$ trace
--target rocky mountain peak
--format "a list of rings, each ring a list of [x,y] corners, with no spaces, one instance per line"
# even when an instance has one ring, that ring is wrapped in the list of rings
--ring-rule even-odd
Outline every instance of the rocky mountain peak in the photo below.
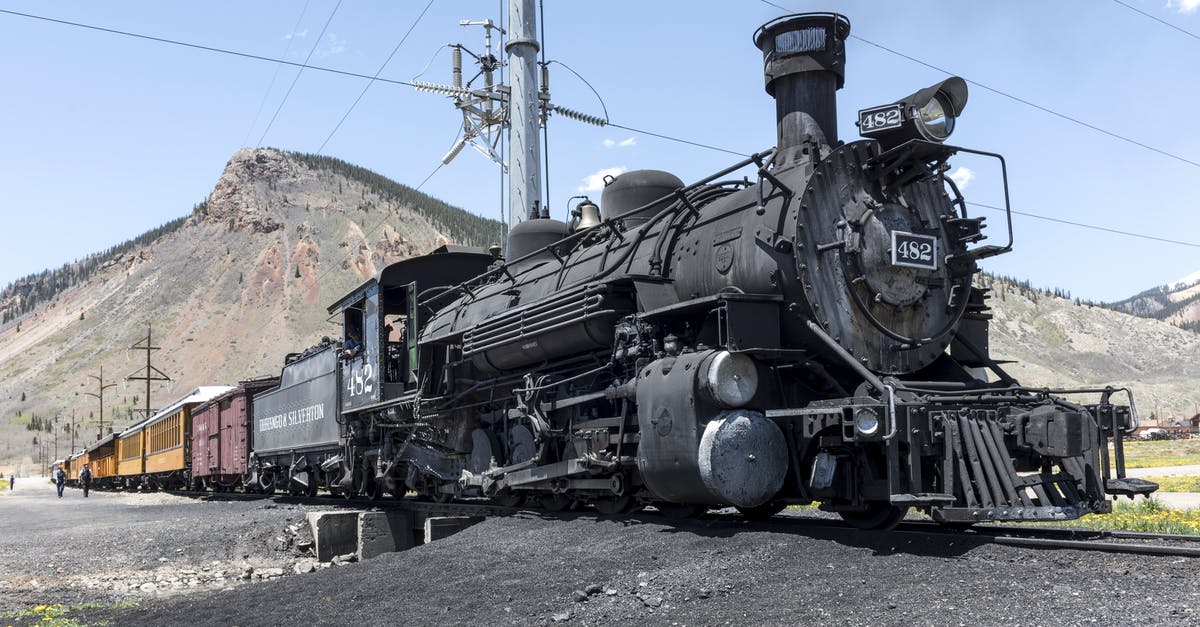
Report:
[[[169,374],[173,381],[154,385],[152,406],[161,407],[198,385],[225,384],[254,376],[278,374],[283,356],[338,332],[324,308],[392,262],[427,252],[447,242],[483,245],[495,240],[499,224],[460,210],[371,171],[331,157],[264,149],[240,149],[230,158],[206,201],[188,215],[136,238],[111,254],[98,254],[53,273],[43,273],[0,294],[0,393],[0,465],[32,459],[37,443],[51,439],[49,432],[30,432],[35,419],[75,413],[83,424],[78,431],[93,439],[100,426],[88,418],[98,409],[95,399],[84,396],[80,385],[103,366],[106,381],[138,368],[137,355],[126,349],[144,338],[148,324],[154,328],[154,366]],[[144,391],[123,383],[105,399],[105,430],[130,425],[145,402]],[[40,298],[28,307],[5,306],[5,300],[22,304],[32,293]]]
[[[276,190],[296,187],[302,170],[286,153],[273,149],[244,148],[237,151],[228,162],[206,202],[201,206],[196,219],[225,225],[228,230],[241,230],[256,233],[269,233],[283,227],[277,214],[286,208],[287,195],[280,195]]]

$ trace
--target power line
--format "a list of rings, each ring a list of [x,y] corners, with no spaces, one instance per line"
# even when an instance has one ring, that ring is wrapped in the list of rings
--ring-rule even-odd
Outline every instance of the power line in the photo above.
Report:
[[[367,83],[357,97],[322,143],[316,152],[320,154],[331,139],[362,99],[378,77],[410,35],[433,4],[434,0],[429,0],[428,3],[376,72],[374,76]]]
[[[289,61],[209,46],[124,31],[8,10],[0,8],[0,13],[140,39],[274,63],[392,84],[415,87],[411,82],[381,78],[353,72]],[[1174,240],[1070,221],[1013,210],[1015,214],[1074,226],[1167,243],[1200,248],[1200,244]],[[667,140],[744,157],[749,155],[745,153],[655,132],[619,124],[609,121],[608,126],[648,135]],[[861,38],[855,37],[862,41],[947,74],[952,73]],[[414,189],[418,192],[441,168],[440,164]],[[791,10],[767,0],[759,0],[767,4],[785,11]],[[994,210],[1004,211],[1000,208],[979,203],[967,203]],[[1174,157],[1195,165],[1200,165],[1182,158]],[[993,89],[983,85],[978,85],[986,89]],[[1096,129],[1107,134],[1112,134],[1100,129]],[[1025,103],[1040,109],[1037,105]]]
[[[1011,213],[1037,219],[1120,235],[1191,247],[1200,248],[1200,243],[1196,243],[1177,240],[1142,234],[1057,218],[1031,213],[1014,210]],[[982,203],[967,201],[966,204],[981,207],[1000,212],[1006,212],[1004,208]]]
[[[609,121],[606,125],[612,127],[648,135],[676,142],[726,153],[742,157],[747,157],[751,156],[750,154],[736,151],[711,145],[662,134],[619,124]]]
[[[430,179],[446,165],[439,161],[438,165],[412,190],[418,193]],[[367,239],[389,219],[385,210],[383,217],[368,229],[363,232],[363,238]],[[317,283],[335,269],[338,265],[332,265],[314,279]],[[457,142],[463,131],[460,127],[458,132],[451,143]]]
[[[292,82],[260,138],[258,146],[262,145],[269,131],[293,90],[304,70],[303,65],[295,76]],[[313,45],[305,59],[304,65],[305,67],[319,46],[329,25],[340,7],[342,0],[338,1],[324,25],[320,34],[316,37]]]
[[[273,75],[268,87],[265,91],[252,122],[246,133],[242,143],[243,146],[248,145],[251,133],[256,125],[281,70],[284,65],[276,65]],[[296,38],[295,35],[306,14],[310,2],[306,0],[305,4],[291,32],[288,37],[288,42],[282,57],[286,58]]]
[[[0,9],[0,14],[5,14],[117,35],[233,56],[295,67],[372,81],[417,88],[416,84],[408,81],[384,78],[360,73],[321,66],[312,65],[307,62],[301,63],[227,49],[125,31],[4,9]],[[608,121],[605,125],[648,135],[675,142],[713,150],[744,157],[749,154],[668,135],[618,124]]]
[[[849,37],[936,71],[952,76],[958,76],[968,83],[975,86],[1070,122],[1122,141],[1196,167],[1200,167],[1200,162],[1195,161],[1159,148],[1144,143],[1084,121],[982,83],[970,79],[870,40],[851,34]],[[759,0],[768,5],[786,11],[792,11],[768,0]]]
[[[1139,9],[1128,4],[1120,0],[1112,0],[1117,4],[1157,22],[1191,37],[1200,41],[1200,36],[1194,33]]]
[[[609,120],[609,114],[603,99],[595,88],[581,75],[565,63],[557,60],[552,60],[547,63],[550,64],[557,64],[562,66],[571,73],[581,80],[592,92],[597,98],[604,112],[604,119],[607,123]]]
[[[1014,95],[967,78],[961,77],[965,82],[1009,99],[1026,105],[1059,118],[1119,140],[1196,167],[1200,167],[1200,163],[1162,149],[1154,147],[1131,138],[1105,129],[1066,114],[1051,109]],[[925,62],[882,45],[851,34],[850,37],[867,44],[951,76],[957,75],[945,69]]]
[[[101,32],[195,49],[290,66],[318,71],[355,78],[372,79],[372,76],[354,72],[321,66],[312,65],[259,55],[165,38],[124,31],[8,10],[0,8],[0,14],[6,14]],[[416,87],[412,83],[405,81],[381,78],[376,78],[376,81],[411,87]]]

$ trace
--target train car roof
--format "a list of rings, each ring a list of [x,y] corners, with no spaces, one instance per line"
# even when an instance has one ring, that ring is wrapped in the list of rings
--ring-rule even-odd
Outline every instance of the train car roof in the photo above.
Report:
[[[86,452],[89,453],[101,447],[111,443],[119,436],[119,433],[111,433],[106,436],[86,448]]]
[[[121,437],[134,433],[174,413],[186,404],[197,404],[205,402],[234,389],[234,386],[200,386],[150,417],[134,424],[118,434]]]
[[[369,279],[330,306],[327,311],[332,314],[342,311],[362,299],[370,288],[377,285],[382,289],[391,289],[417,282],[422,290],[437,286],[458,285],[484,273],[495,258],[481,248],[447,244],[437,248],[428,254],[398,261],[383,268],[376,277]]]
[[[272,375],[273,376],[264,376],[246,380],[239,381],[237,386],[231,387],[226,391],[216,395],[207,400],[202,402],[195,407],[194,411],[205,409],[214,403],[224,400],[237,394],[245,392],[252,387],[260,388],[265,387],[277,387],[280,381],[280,377]]]

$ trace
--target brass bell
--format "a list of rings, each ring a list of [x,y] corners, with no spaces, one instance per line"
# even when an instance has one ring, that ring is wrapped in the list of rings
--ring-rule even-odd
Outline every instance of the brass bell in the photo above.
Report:
[[[601,216],[599,206],[589,200],[583,200],[575,209],[579,212],[580,217],[575,229],[576,231],[591,228],[601,223]]]

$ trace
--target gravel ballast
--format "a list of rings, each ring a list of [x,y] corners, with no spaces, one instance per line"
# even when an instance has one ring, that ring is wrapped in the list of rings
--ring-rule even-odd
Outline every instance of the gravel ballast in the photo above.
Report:
[[[289,532],[306,511],[339,506],[250,501],[209,502],[161,495],[99,495],[113,501],[103,505],[112,522],[91,524],[86,540],[73,531],[49,526],[4,535],[1,545],[6,573],[0,611],[9,612],[39,603],[101,603],[108,607],[72,613],[77,620],[118,625],[471,624],[883,624],[1062,624],[1111,623],[1199,624],[1198,560],[1012,548],[963,539],[920,540],[913,536],[742,522],[730,516],[672,524],[650,513],[619,520],[591,515],[553,516],[530,512],[488,520],[437,542],[362,562],[335,566],[315,564],[296,547],[304,539]],[[224,570],[224,580],[190,584],[206,567]],[[128,576],[122,588],[83,585]],[[75,569],[91,569],[113,574],[94,580]],[[112,602],[133,599],[138,605],[111,609]],[[142,547],[142,552],[121,551],[120,546]]]

